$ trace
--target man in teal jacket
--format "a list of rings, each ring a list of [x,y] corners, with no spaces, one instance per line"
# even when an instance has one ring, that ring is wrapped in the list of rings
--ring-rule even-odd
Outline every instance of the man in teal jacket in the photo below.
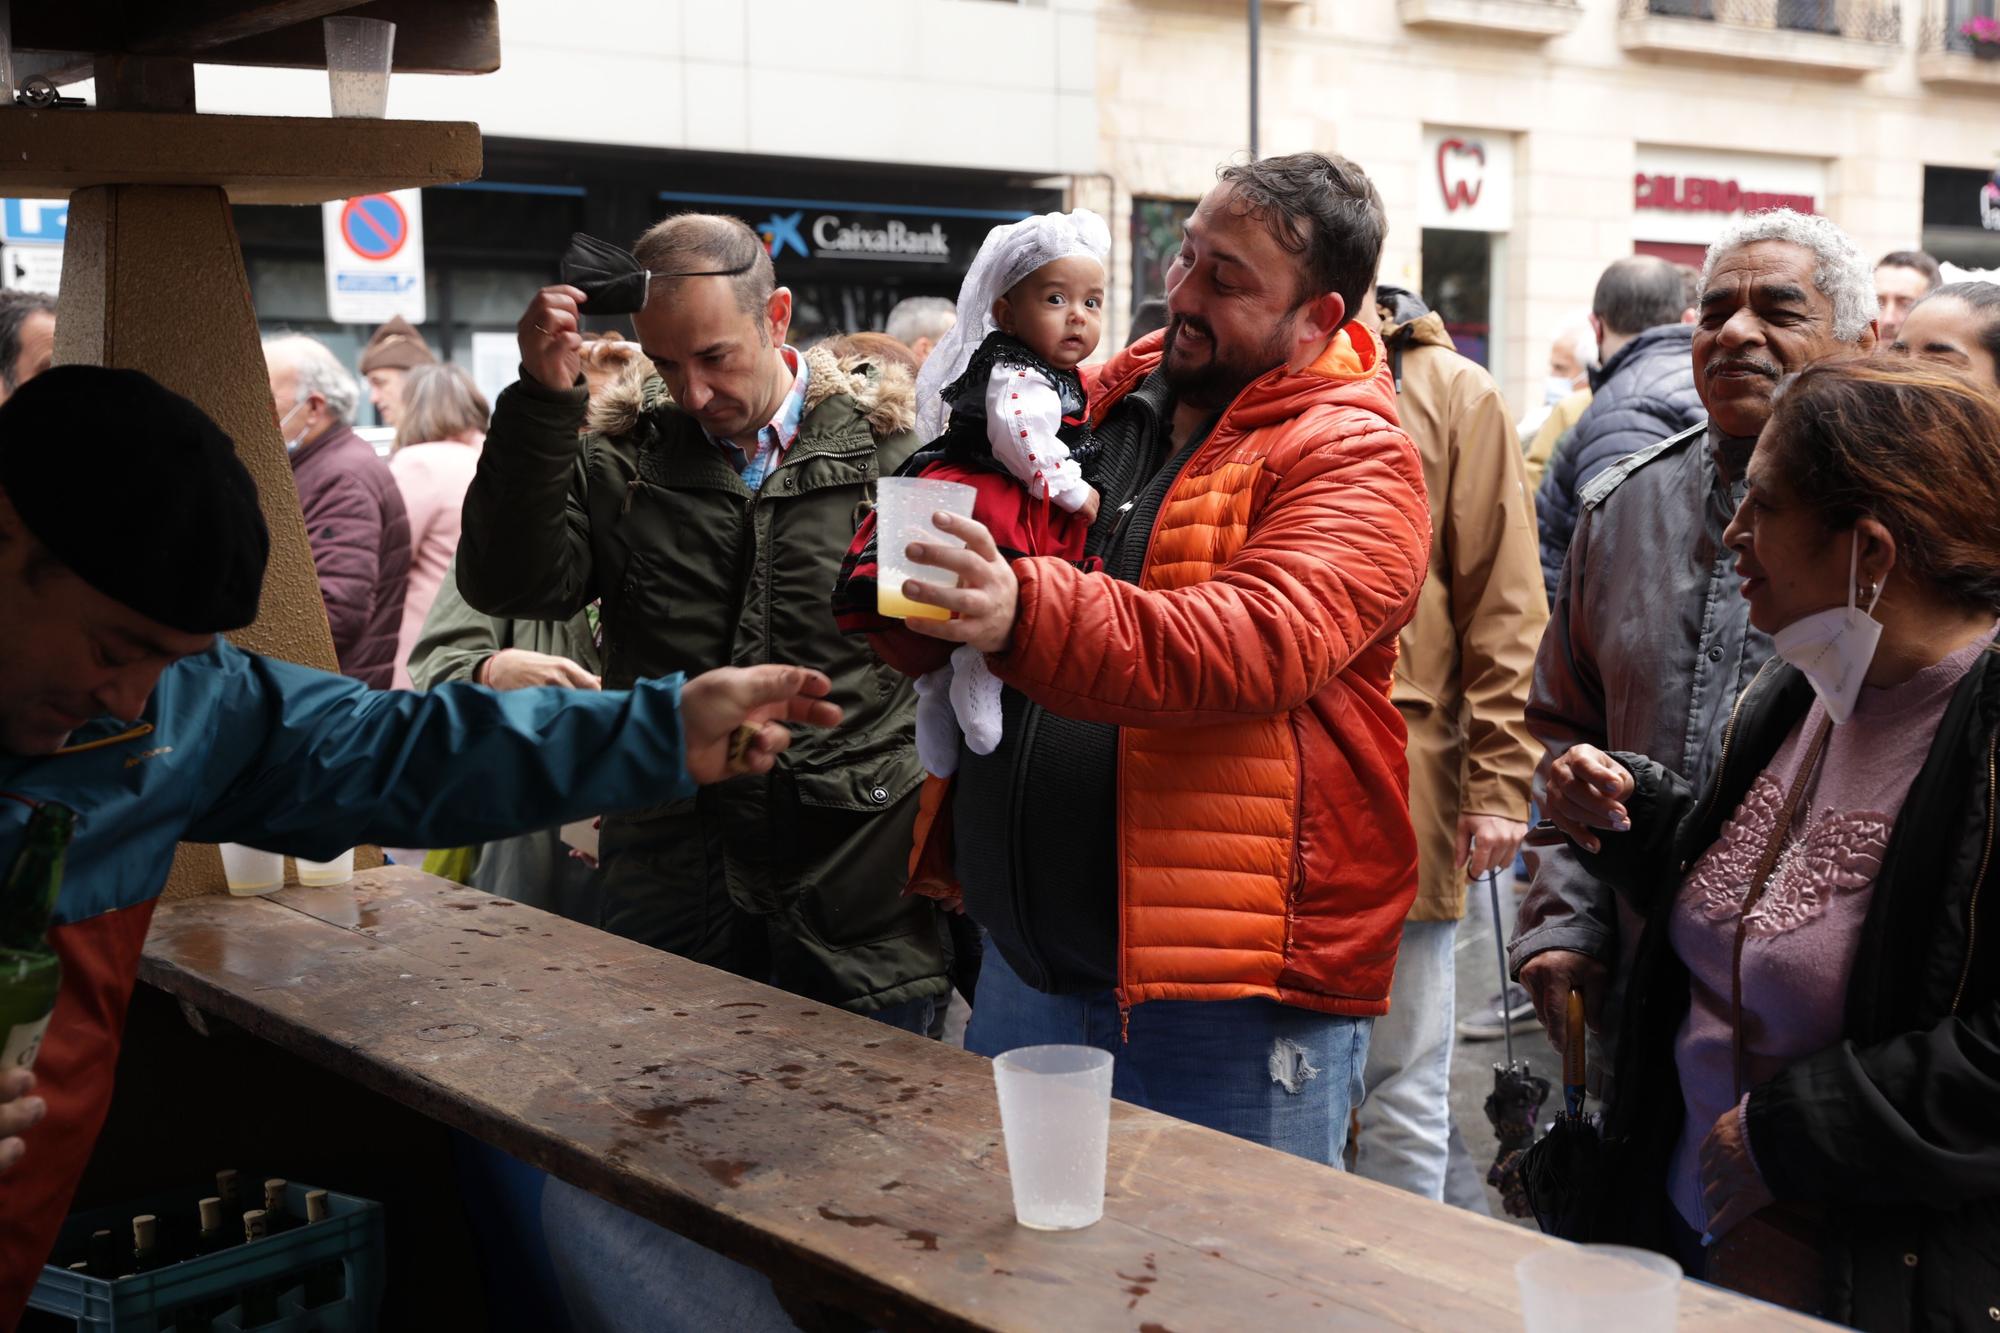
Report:
[[[118,1047],[144,936],[177,841],[238,842],[319,859],[361,843],[456,846],[691,795],[697,784],[770,769],[791,738],[786,723],[837,724],[824,675],[788,665],[714,671],[685,682],[676,676],[609,693],[448,685],[427,694],[373,691],[342,677],[242,652],[216,636],[254,620],[269,546],[253,483],[229,440],[199,409],[136,372],[65,366],[45,373],[0,406],[0,797],[0,866],[11,864],[33,806],[55,800],[79,815],[50,941],[63,962],[63,987],[32,1076],[14,1071],[0,1090],[0,1169],[12,1167],[0,1189],[0,1327],[13,1327],[57,1231],[109,1105]]]

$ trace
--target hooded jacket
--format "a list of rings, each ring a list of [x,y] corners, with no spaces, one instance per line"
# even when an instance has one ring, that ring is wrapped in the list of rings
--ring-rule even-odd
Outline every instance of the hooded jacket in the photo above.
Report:
[[[407,508],[388,465],[347,425],[341,424],[291,453],[290,458],[340,671],[375,688],[389,688],[393,683],[412,553]]]
[[[1545,590],[1551,599],[1578,519],[1581,492],[1597,476],[1619,460],[1704,421],[1706,414],[1695,387],[1691,347],[1693,325],[1671,324],[1642,331],[1591,375],[1593,392],[1589,405],[1551,459],[1537,500]]]
[[[0,862],[13,863],[34,801],[55,800],[79,812],[49,941],[62,963],[61,990],[34,1070],[48,1114],[25,1134],[26,1156],[6,1177],[6,1206],[0,1209],[0,1328],[13,1328],[57,1236],[111,1101],[120,1042],[147,928],[179,841],[244,843],[320,860],[360,844],[455,845],[480,842],[613,809],[687,796],[695,789],[683,771],[678,679],[644,683],[628,694],[527,689],[501,694],[457,683],[426,694],[366,690],[353,680],[245,653],[220,641],[209,652],[176,662],[163,672],[136,726],[104,717],[79,729],[60,752],[42,756],[0,755],[0,789],[23,800],[0,801]]]
[[[1387,310],[1383,337],[1396,378],[1398,415],[1421,456],[1433,527],[1427,573],[1415,615],[1402,632],[1392,697],[1409,730],[1410,808],[1419,848],[1420,888],[1411,920],[1456,920],[1463,916],[1467,880],[1456,864],[1457,821],[1462,812],[1525,822],[1540,744],[1529,734],[1524,717],[1536,650],[1548,614],[1537,557],[1533,508],[1511,416],[1490,374],[1457,352],[1440,318],[1412,293],[1383,285],[1376,298]]]
[[[827,672],[846,718],[838,729],[800,731],[772,774],[717,784],[691,799],[605,822],[601,841],[607,930],[861,1012],[943,994],[949,986],[938,909],[929,901],[901,897],[922,771],[914,753],[912,685],[834,625],[828,595],[878,477],[892,473],[918,448],[909,371],[821,345],[804,354],[809,381],[797,437],[754,493],[694,419],[675,406],[658,376],[616,381],[593,406],[582,382],[558,392],[525,377],[501,393],[465,506],[457,578],[466,602],[491,616],[565,621],[599,598],[605,687],[659,675],[757,663],[802,664]]]
[[[1145,543],[1133,577],[1094,572],[1052,557],[1015,561],[1019,603],[1011,646],[990,661],[1016,697],[986,791],[1009,791],[1004,772],[1026,774],[1046,715],[1115,727],[1114,827],[1074,829],[1075,838],[1116,838],[1116,885],[1024,875],[1013,850],[1022,836],[1017,793],[976,814],[997,835],[995,861],[969,865],[965,821],[972,765],[961,766],[959,865],[968,908],[1030,985],[1049,982],[1046,957],[1082,899],[1116,894],[1116,988],[1120,1003],[1261,997],[1325,1013],[1365,1017],[1385,1013],[1401,926],[1416,891],[1416,845],[1409,820],[1403,722],[1389,699],[1398,632],[1414,610],[1431,540],[1420,459],[1401,429],[1381,343],[1372,330],[1349,322],[1305,370],[1273,369],[1241,390],[1198,444],[1151,478],[1133,514]],[[1090,396],[1094,429],[1138,391],[1159,364],[1163,337],[1152,334],[1104,365]]]

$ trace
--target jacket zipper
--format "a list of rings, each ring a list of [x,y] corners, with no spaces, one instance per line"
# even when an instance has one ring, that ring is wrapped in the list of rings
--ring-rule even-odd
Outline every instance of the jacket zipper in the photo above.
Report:
[[[1305,792],[1305,754],[1297,729],[1287,716],[1285,724],[1292,740],[1295,757],[1295,784],[1292,839],[1286,896],[1287,902],[1283,951],[1283,966],[1290,968],[1294,932],[1303,886],[1303,807]]]
[[[1125,928],[1129,899],[1125,869],[1123,803],[1127,749],[1127,739],[1121,727],[1118,736],[1114,797],[1119,936],[1117,951],[1117,988],[1114,993],[1119,1008],[1121,1045],[1129,1041],[1129,1024],[1132,1005]],[[1149,525],[1134,585],[1143,589],[1160,524],[1180,481],[1212,444],[1216,434],[1236,406],[1265,376],[1237,393],[1236,397],[1207,423],[1198,443],[1174,449],[1169,436],[1169,455],[1163,466],[1172,472]],[[1132,515],[1130,510],[1122,518],[1106,555],[1115,554]],[[1288,904],[1286,916],[1287,946],[1292,925],[1288,888]],[[1150,485],[1150,480],[1134,496],[1133,511]],[[1294,836],[1293,856],[1298,857],[1297,840]],[[1171,417],[1164,423],[1171,433]]]
[[[83,753],[124,743],[150,735],[154,730],[153,724],[141,722],[131,726],[119,733],[72,745],[66,745],[53,752],[53,757],[61,757]]]
[[[1966,953],[1951,1009],[1954,1016],[1958,1012],[1967,989],[1977,941],[1977,914],[1979,895],[1990,866],[1995,838],[1996,812],[1996,777],[2000,777],[2000,762],[1996,762],[1996,753],[2000,751],[2000,729],[1989,736],[1986,834],[1980,867],[1968,903]]]
[[[1705,821],[1725,779],[1730,748],[1740,713],[1748,699],[1762,679],[1773,658],[1766,660],[1736,702],[1723,734],[1717,767],[1708,784],[1706,793],[1691,827],[1700,827]],[[1680,873],[1685,874],[1689,865],[1688,860],[1681,860]]]
[[[1021,831],[1016,823],[1009,855],[1010,879],[1017,934],[1044,983],[1048,980],[1049,968],[1031,930],[1026,928],[1027,912],[1026,895],[1022,877]],[[1038,731],[1042,709],[1029,699],[1023,708],[1019,760],[1014,767],[1012,791],[1009,798],[1010,811],[1019,812],[1024,801],[1032,745]]]

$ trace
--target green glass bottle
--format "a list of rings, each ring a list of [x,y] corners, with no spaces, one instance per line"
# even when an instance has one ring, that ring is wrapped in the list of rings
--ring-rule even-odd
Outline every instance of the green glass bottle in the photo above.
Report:
[[[231,1241],[224,1225],[224,1203],[220,1197],[212,1196],[200,1199],[198,1203],[199,1226],[195,1254],[203,1256],[215,1253],[230,1246]]]
[[[275,1321],[279,1315],[278,1290],[270,1280],[257,1280],[244,1286],[239,1293],[240,1304],[238,1326],[247,1330]],[[261,1208],[244,1212],[245,1244],[254,1244],[265,1239],[269,1234],[265,1212]]]
[[[130,1271],[135,1274],[144,1274],[162,1266],[163,1258],[159,1247],[157,1215],[143,1213],[132,1220],[133,1247],[130,1260]]]
[[[301,1303],[308,1309],[319,1307],[340,1299],[345,1293],[345,1274],[343,1261],[336,1258],[307,1271],[302,1286]],[[326,1190],[311,1190],[305,1196],[307,1226],[322,1223],[331,1219],[330,1200]]]
[[[30,818],[22,844],[0,893],[0,1032],[5,1032],[4,1047],[0,1047],[0,1070],[33,1066],[57,999],[61,975],[60,964],[46,937],[60,892],[66,852],[74,831],[75,815],[69,808],[51,802],[38,805]]]

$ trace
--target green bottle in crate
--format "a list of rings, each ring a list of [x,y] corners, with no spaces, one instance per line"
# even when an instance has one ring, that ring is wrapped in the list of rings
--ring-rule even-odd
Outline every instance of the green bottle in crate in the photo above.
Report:
[[[264,1209],[268,1234],[277,1235],[295,1228],[299,1223],[289,1212],[286,1201],[287,1181],[283,1178],[269,1178],[264,1183]]]
[[[0,1069],[31,1068],[56,1002],[61,976],[60,963],[45,939],[60,893],[66,851],[74,830],[75,812],[59,804],[48,801],[37,806],[29,820],[24,839],[0,895],[0,1031],[6,1034],[0,1051]]]
[[[229,1247],[231,1242],[225,1227],[223,1202],[220,1197],[212,1196],[199,1199],[198,1207],[200,1223],[196,1243],[196,1255],[201,1256],[212,1254]]]
[[[88,1271],[92,1277],[109,1280],[122,1276],[123,1267],[114,1233],[109,1228],[101,1228],[94,1231],[90,1237],[88,1255]]]
[[[244,1210],[240,1198],[239,1171],[226,1168],[216,1171],[216,1195],[219,1199],[225,1216],[231,1218],[239,1218]]]
[[[345,1293],[345,1272],[343,1263],[336,1259],[309,1270],[303,1281],[301,1300],[305,1307],[314,1308],[340,1300]],[[329,1196],[326,1190],[310,1190],[305,1197],[308,1225],[326,1221],[331,1216]]]
[[[239,1326],[247,1330],[272,1322],[278,1318],[278,1288],[269,1281],[256,1281],[244,1287],[240,1295],[240,1313]],[[265,1210],[253,1209],[243,1213],[246,1244],[253,1244],[269,1235]]]
[[[143,1214],[134,1218],[132,1223],[133,1243],[130,1266],[130,1271],[135,1274],[147,1273],[163,1265],[158,1243],[158,1218],[152,1214]]]

